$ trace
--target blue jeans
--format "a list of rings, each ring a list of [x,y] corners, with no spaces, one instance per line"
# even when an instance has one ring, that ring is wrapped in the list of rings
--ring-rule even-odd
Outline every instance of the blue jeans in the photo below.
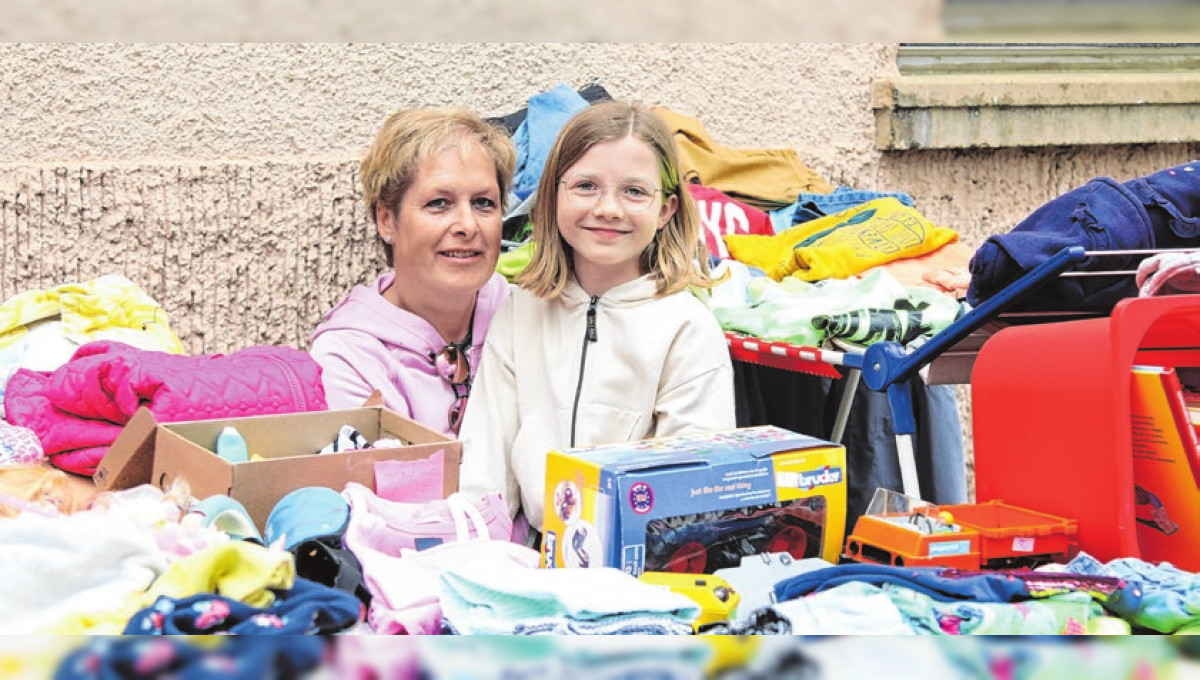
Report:
[[[893,192],[881,192],[853,189],[849,187],[839,186],[828,194],[801,193],[797,196],[797,201],[789,206],[769,213],[774,230],[778,233],[787,229],[796,224],[839,212],[877,198],[894,197],[906,206],[914,207],[914,200],[905,193]]]

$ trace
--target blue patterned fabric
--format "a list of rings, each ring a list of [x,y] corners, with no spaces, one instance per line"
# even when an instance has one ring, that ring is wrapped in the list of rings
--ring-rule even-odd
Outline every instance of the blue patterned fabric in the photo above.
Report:
[[[268,609],[260,609],[234,599],[208,593],[177,599],[159,597],[153,605],[136,613],[128,622],[123,635],[200,635],[223,634],[250,635],[296,635],[334,633],[350,627],[360,620],[363,607],[359,599],[349,593],[297,577],[291,590],[277,592],[275,603]]]

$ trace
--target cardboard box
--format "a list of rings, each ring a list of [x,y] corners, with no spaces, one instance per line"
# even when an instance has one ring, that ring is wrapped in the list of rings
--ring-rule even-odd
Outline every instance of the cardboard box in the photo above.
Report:
[[[737,566],[743,554],[788,551],[796,558],[817,557],[836,563],[841,552],[846,510],[845,451],[841,445],[769,426],[704,435],[656,439],[554,452],[548,454],[543,525],[542,562],[545,567],[613,566],[636,576],[645,571],[681,571],[710,573],[725,566]]]
[[[1197,490],[1200,479],[1200,447],[1175,367],[1133,365],[1131,378],[1130,417],[1136,534],[1142,559],[1154,562],[1167,561],[1181,569],[1192,571],[1200,570],[1200,494]]]
[[[322,486],[341,491],[349,481],[376,489],[375,464],[382,461],[426,461],[440,452],[443,456],[441,498],[457,490],[462,443],[380,406],[354,409],[159,424],[148,409],[139,409],[101,460],[93,477],[100,491],[120,489],[150,483],[167,490],[175,479],[185,479],[196,499],[222,493],[242,502],[261,531],[272,507],[287,492],[304,486]],[[333,441],[340,427],[349,424],[370,441],[393,436],[406,444],[402,447],[315,454]],[[264,459],[233,464],[214,454],[217,437],[225,426],[237,427],[252,454]]]

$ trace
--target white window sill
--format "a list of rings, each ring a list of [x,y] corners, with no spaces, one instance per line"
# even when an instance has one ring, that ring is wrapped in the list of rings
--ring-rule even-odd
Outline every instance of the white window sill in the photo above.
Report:
[[[883,150],[936,149],[1200,142],[1200,73],[1192,71],[1171,73],[1124,72],[1101,73],[1089,72],[920,75],[907,75],[876,82],[873,99],[876,128],[876,148]]]

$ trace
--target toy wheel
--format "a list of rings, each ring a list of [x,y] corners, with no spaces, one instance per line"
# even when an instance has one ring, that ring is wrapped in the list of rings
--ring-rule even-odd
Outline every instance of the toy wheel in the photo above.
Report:
[[[778,533],[771,538],[767,545],[766,551],[770,553],[786,552],[796,559],[804,559],[808,540],[807,534],[801,528],[786,524]]]
[[[684,544],[677,549],[667,561],[664,567],[664,571],[679,573],[694,573],[699,574],[703,573],[707,560],[707,552],[703,544],[699,542],[693,541]]]

